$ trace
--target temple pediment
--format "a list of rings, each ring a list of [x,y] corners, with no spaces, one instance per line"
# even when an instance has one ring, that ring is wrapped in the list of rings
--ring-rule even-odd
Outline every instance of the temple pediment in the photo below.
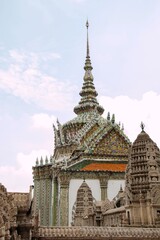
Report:
[[[93,154],[98,154],[108,156],[123,156],[127,155],[128,157],[129,146],[130,144],[128,140],[124,135],[124,134],[122,135],[121,131],[114,127],[112,127],[108,130],[106,127],[103,132],[103,133],[96,137],[98,138],[94,139],[96,140],[91,142],[90,146],[93,150]]]
[[[110,124],[102,125],[102,126],[95,123],[86,134],[82,138],[80,143],[77,148],[72,154],[68,162],[68,167],[77,165],[78,163],[82,163],[88,161],[101,161],[101,160],[105,163],[115,162],[122,163],[126,163],[127,162],[130,144],[129,140],[127,138],[124,134],[118,127],[119,126],[114,126]],[[109,169],[109,164],[106,170],[112,170],[112,167]],[[97,165],[94,169],[99,169]],[[114,170],[117,169],[117,172],[119,168],[115,167]],[[105,166],[102,167],[100,167],[100,169],[104,168],[105,170]],[[125,167],[124,165],[123,170],[124,172]]]

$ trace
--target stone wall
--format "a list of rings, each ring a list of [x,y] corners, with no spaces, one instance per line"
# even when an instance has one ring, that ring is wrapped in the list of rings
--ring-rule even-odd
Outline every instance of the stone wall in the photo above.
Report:
[[[32,239],[37,240],[39,239],[44,240],[50,239],[55,240],[60,239],[71,240],[82,240],[80,239],[86,240],[90,239],[101,240],[132,240],[156,240],[160,239],[160,229],[154,228],[126,228],[122,227],[118,228],[110,227],[106,228],[102,227],[54,227],[50,228],[44,227],[39,227],[36,232],[34,232]]]

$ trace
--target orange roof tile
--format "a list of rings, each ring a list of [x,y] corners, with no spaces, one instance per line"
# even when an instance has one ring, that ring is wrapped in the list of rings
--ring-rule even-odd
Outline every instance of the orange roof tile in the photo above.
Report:
[[[125,172],[125,171],[127,164],[115,163],[92,163],[82,168],[81,170],[88,171],[99,171],[97,170],[104,171],[119,172]]]

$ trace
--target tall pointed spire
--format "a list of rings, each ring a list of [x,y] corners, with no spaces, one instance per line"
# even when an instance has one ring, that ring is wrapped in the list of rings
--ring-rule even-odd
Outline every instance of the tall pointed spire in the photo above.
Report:
[[[100,106],[96,98],[98,94],[95,89],[95,87],[93,81],[92,69],[93,69],[91,64],[89,47],[89,43],[88,30],[89,26],[88,19],[86,23],[87,33],[87,48],[85,64],[84,69],[85,71],[84,80],[81,92],[80,93],[81,99],[79,103],[79,105],[74,108],[74,112],[78,115],[82,113],[90,112],[95,110],[101,115],[104,111],[103,107]]]
[[[90,56],[89,51],[89,43],[88,34],[88,30],[89,24],[87,19],[86,25],[87,29],[87,52],[86,57],[89,57]]]
[[[89,44],[88,30],[89,26],[88,19],[86,23],[87,33],[87,46],[86,59],[85,63],[84,70],[87,70],[85,71],[90,70],[91,71],[93,69],[91,63],[90,57]],[[93,80],[93,75],[92,78]]]

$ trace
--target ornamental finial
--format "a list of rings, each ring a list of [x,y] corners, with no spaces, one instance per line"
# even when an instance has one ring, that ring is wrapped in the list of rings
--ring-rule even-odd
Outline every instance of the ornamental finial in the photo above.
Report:
[[[87,18],[86,24],[87,30],[89,26],[88,20]]]
[[[87,57],[89,57],[89,46],[88,33],[88,26],[89,28],[88,18],[86,22],[87,34]]]
[[[145,126],[143,122],[141,122],[141,126],[140,124],[142,131],[143,133],[144,131]]]
[[[123,192],[122,183],[120,186],[120,192]]]

